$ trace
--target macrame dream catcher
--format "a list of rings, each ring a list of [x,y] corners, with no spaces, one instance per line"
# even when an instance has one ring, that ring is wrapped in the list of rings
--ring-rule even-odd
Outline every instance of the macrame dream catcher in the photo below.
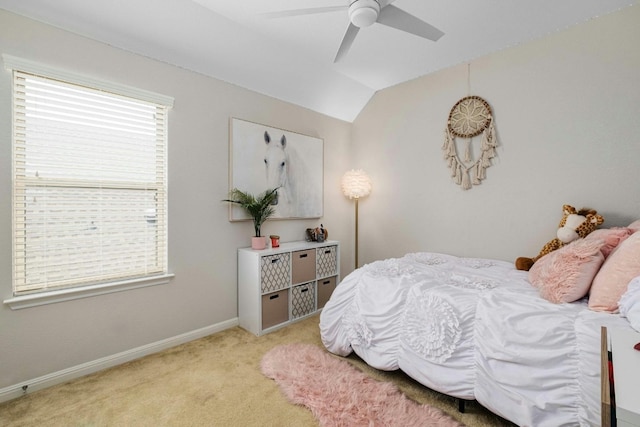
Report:
[[[447,126],[444,132],[444,142],[442,147],[446,161],[456,184],[461,185],[462,189],[467,190],[480,183],[486,176],[485,169],[491,165],[491,159],[496,156],[496,149],[497,143],[491,109],[488,103],[483,99],[477,96],[468,96],[459,100],[450,111]],[[482,133],[481,150],[477,160],[473,161],[471,146],[472,138]],[[463,159],[458,156],[455,137],[466,138],[467,140]]]

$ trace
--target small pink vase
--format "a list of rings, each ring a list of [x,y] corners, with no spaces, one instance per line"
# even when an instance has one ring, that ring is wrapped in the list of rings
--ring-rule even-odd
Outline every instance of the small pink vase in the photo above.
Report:
[[[252,243],[251,248],[255,250],[262,250],[266,248],[266,237],[262,236],[260,237],[252,237]]]

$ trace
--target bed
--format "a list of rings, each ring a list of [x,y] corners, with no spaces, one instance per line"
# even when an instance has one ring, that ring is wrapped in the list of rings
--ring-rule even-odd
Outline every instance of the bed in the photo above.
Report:
[[[512,263],[490,259],[457,257],[452,255],[424,252],[370,263],[349,274],[338,286],[319,317],[322,342],[331,353],[344,356],[354,352],[372,367],[383,370],[401,370],[428,388],[465,400],[475,400],[501,417],[523,426],[600,425],[600,327],[631,328],[630,321],[615,311],[595,311],[585,296],[573,302],[552,302],[542,297],[543,291],[531,283],[532,272],[516,270]],[[596,268],[590,267],[590,284],[609,261],[622,258],[616,252],[633,239],[633,251],[640,249],[640,234],[630,230],[627,239],[619,239]],[[634,253],[630,259],[640,275],[639,253]],[[596,236],[597,245],[604,245],[606,238]],[[636,302],[640,308],[640,291]]]

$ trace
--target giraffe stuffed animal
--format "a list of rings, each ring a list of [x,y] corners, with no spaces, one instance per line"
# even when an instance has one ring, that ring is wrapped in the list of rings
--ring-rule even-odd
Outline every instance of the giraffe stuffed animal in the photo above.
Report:
[[[546,243],[538,255],[533,258],[520,257],[516,259],[515,265],[518,270],[528,271],[535,262],[543,256],[577,239],[586,237],[590,233],[595,230],[598,226],[604,222],[604,218],[592,209],[583,208],[578,211],[573,206],[567,205],[563,205],[563,216],[557,231],[557,237]]]

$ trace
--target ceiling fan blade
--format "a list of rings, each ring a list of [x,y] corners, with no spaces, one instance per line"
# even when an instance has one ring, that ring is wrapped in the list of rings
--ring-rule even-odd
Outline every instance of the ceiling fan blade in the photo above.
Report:
[[[350,23],[344,36],[333,63],[340,61],[346,54],[349,50],[360,28]]]
[[[261,13],[260,15],[268,18],[279,18],[297,16],[313,14],[317,14],[337,11],[342,10],[347,10],[349,6],[328,6],[330,7],[309,8],[303,9],[286,10],[282,11],[270,12]]]
[[[377,22],[384,25],[406,32],[410,33],[429,40],[436,41],[444,35],[442,31],[412,15],[392,5],[389,5],[380,11]]]

